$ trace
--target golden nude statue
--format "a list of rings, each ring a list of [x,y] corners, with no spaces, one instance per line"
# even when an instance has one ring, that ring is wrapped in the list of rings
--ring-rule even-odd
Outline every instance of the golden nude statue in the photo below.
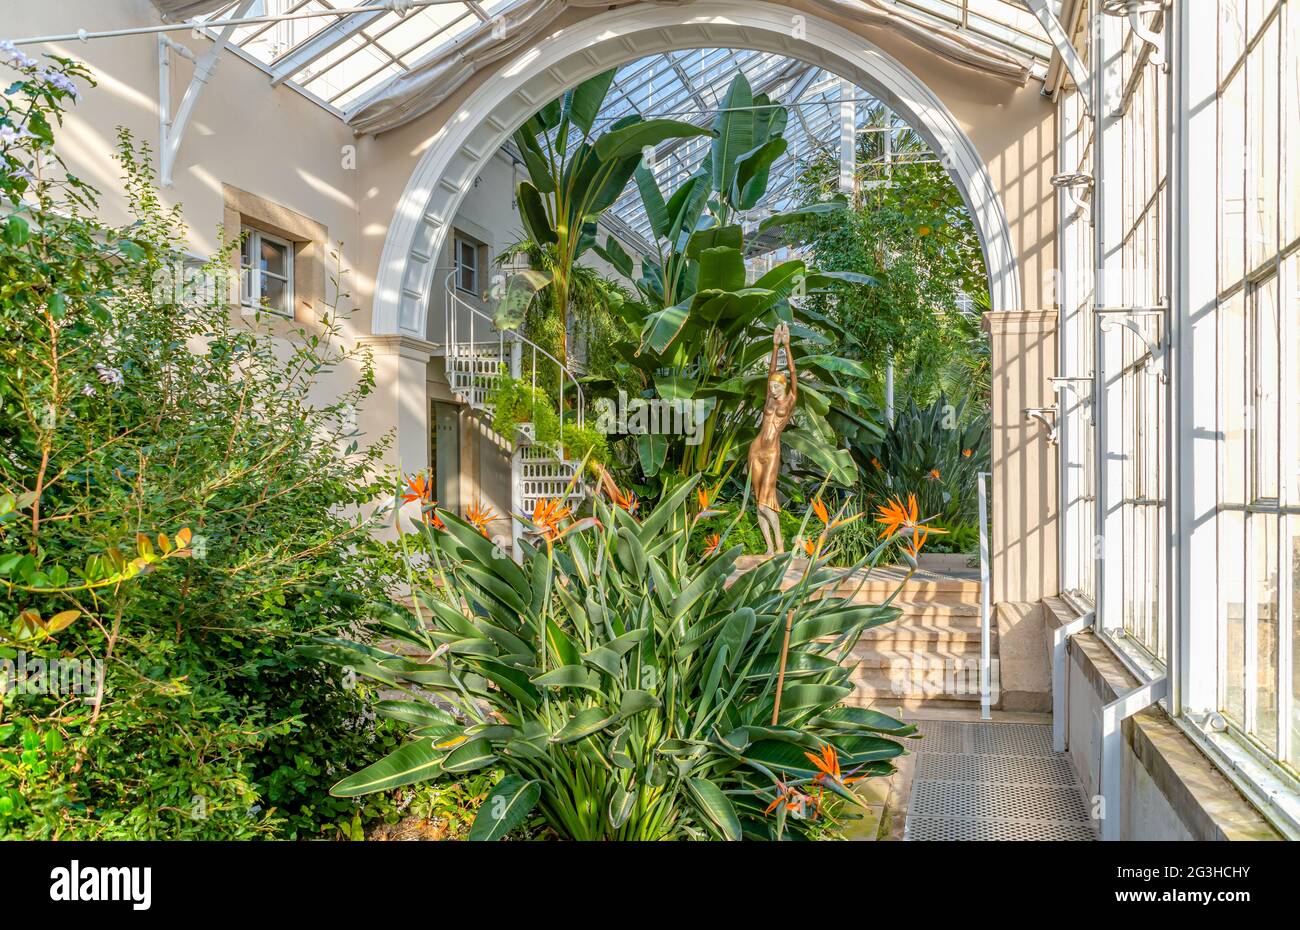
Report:
[[[780,505],[775,491],[781,460],[780,440],[782,431],[792,418],[797,398],[797,376],[789,341],[789,327],[784,323],[779,323],[773,333],[773,346],[769,364],[766,398],[758,434],[751,443],[748,455],[748,464],[755,497],[758,521],[769,555],[785,552],[779,519]],[[785,350],[789,375],[777,371],[780,348]]]

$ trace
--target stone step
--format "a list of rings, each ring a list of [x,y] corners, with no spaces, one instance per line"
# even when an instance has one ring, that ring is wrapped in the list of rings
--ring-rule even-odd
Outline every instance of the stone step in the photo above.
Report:
[[[938,595],[927,598],[896,599],[889,605],[899,608],[903,614],[900,620],[914,618],[921,619],[957,617],[973,617],[979,619],[981,612],[978,601],[972,602],[964,598],[944,595]],[[855,602],[863,599],[855,598]]]
[[[961,663],[964,668],[967,663],[978,663],[981,653],[979,642],[962,642],[960,643],[934,644],[927,648],[904,645],[869,643],[860,643],[855,646],[846,662],[850,664],[855,662],[861,667],[906,669],[910,667],[933,667],[936,663],[941,667],[946,663]]]
[[[980,582],[971,580],[952,578],[912,578],[905,580],[894,577],[886,576],[879,579],[873,577],[865,581],[858,579],[844,579],[836,585],[835,594],[867,599],[872,602],[880,602],[897,593],[897,599],[913,600],[933,597],[937,595],[958,597],[978,606],[980,598]]]
[[[859,644],[879,649],[891,649],[926,650],[960,646],[969,646],[978,649],[981,640],[978,632],[957,631],[939,628],[904,628],[893,630],[886,627],[867,631],[859,638]],[[990,639],[990,647],[993,654],[997,654],[998,640],[996,634],[992,633]]]
[[[981,633],[981,617],[963,613],[932,616],[905,614],[890,622],[868,629],[861,634],[862,640],[899,640],[916,640],[920,642],[952,642],[979,641]],[[990,640],[996,643],[997,627],[990,625]]]
[[[912,713],[922,711],[945,710],[978,711],[980,706],[978,694],[973,701],[942,698],[912,699],[901,699],[892,695],[881,695],[877,696],[859,691],[846,697],[843,702],[850,706],[868,707],[898,718],[905,718]],[[993,706],[997,707],[996,699]]]
[[[856,690],[845,700],[857,706],[875,705],[883,709],[889,706],[934,706],[939,702],[960,706],[980,703],[978,667],[973,664],[968,671],[948,672],[941,669],[923,669],[903,670],[860,666],[853,669],[849,680]],[[995,674],[992,686],[994,700],[998,698],[998,685]]]

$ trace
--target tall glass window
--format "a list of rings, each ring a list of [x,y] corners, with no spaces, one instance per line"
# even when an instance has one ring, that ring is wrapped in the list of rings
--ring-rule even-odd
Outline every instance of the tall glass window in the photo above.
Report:
[[[1120,584],[1123,637],[1160,663],[1167,658],[1165,611],[1166,518],[1165,449],[1166,413],[1164,347],[1165,309],[1168,303],[1167,218],[1169,75],[1147,44],[1132,30],[1126,28],[1117,66],[1107,77],[1107,107],[1115,100],[1119,117],[1111,132],[1118,133],[1117,158],[1105,166],[1105,181],[1117,195],[1109,202],[1118,213],[1118,274],[1109,275],[1106,304],[1127,309],[1127,314],[1106,320],[1108,328],[1119,330],[1118,370],[1107,371],[1112,415],[1121,420],[1120,487],[1110,490],[1119,510],[1121,566],[1108,572],[1113,582]]]
[[[1218,245],[1217,281],[1219,328],[1219,510],[1218,701],[1230,726],[1262,752],[1294,769],[1298,763],[1300,682],[1293,662],[1300,596],[1300,442],[1300,325],[1297,321],[1298,197],[1300,193],[1300,10],[1294,0],[1223,0],[1217,25]]]

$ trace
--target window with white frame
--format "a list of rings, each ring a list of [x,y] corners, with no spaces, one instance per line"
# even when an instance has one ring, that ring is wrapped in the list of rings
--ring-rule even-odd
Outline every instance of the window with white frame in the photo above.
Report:
[[[1058,298],[1060,363],[1056,396],[1059,404],[1062,505],[1063,591],[1086,607],[1095,607],[1097,538],[1094,390],[1093,382],[1095,345],[1094,280],[1092,211],[1096,199],[1088,180],[1092,175],[1092,124],[1085,117],[1080,93],[1075,92],[1062,99],[1058,169],[1062,186],[1059,244],[1062,265]],[[1086,59],[1090,51],[1085,42],[1082,52]]]
[[[1295,772],[1300,766],[1300,682],[1295,661],[1300,600],[1300,324],[1297,320],[1297,289],[1300,285],[1300,22],[1300,3],[1290,0],[1224,0],[1217,23],[1218,246],[1217,289],[1219,348],[1218,384],[1219,452],[1218,499],[1218,705],[1231,730],[1257,751]]]
[[[1167,242],[1169,72],[1159,62],[1152,48],[1119,17],[1103,16],[1099,22],[1107,67],[1102,71],[1101,158],[1102,197],[1099,226],[1100,302],[1103,306],[1098,325],[1097,385],[1103,429],[1096,465],[1102,495],[1097,552],[1101,565],[1101,631],[1134,663],[1148,669],[1160,668],[1168,659],[1166,562],[1168,517],[1165,452],[1168,425],[1165,346],[1169,297],[1166,254]],[[1161,12],[1153,22],[1158,29],[1165,17]]]
[[[458,232],[454,240],[456,271],[456,283],[457,289],[476,296],[480,295],[480,252],[484,245]]]
[[[241,250],[241,282],[240,293],[242,306],[250,310],[267,310],[276,314],[292,318],[294,314],[294,282],[293,278],[294,248],[292,243],[254,228],[244,226]]]

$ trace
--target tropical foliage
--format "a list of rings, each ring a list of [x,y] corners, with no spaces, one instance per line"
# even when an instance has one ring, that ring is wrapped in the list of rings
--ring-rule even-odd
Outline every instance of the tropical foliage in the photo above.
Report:
[[[637,298],[619,282],[605,277],[597,269],[578,262],[570,268],[566,313],[559,310],[553,288],[543,286],[534,291],[540,280],[520,280],[519,263],[548,272],[554,257],[551,251],[527,239],[512,244],[497,257],[498,264],[506,268],[508,285],[502,289],[502,303],[515,303],[523,309],[501,313],[499,302],[497,317],[509,323],[521,318],[520,331],[554,358],[569,354],[569,368],[584,381],[633,387],[628,378],[622,378],[619,368],[623,357],[616,347],[635,340],[638,331],[628,323],[628,317],[639,319],[643,311],[625,310],[623,305]],[[521,360],[521,373],[558,400],[560,374],[559,367],[525,353]]]
[[[561,331],[558,358],[568,364],[567,321],[573,270],[579,258],[595,244],[597,217],[612,205],[627,184],[646,147],[671,139],[707,134],[707,130],[680,121],[644,118],[633,113],[613,123],[598,135],[595,124],[616,72],[611,70],[591,78],[547,104],[514,133],[514,138],[530,177],[519,184],[516,192],[521,216],[530,241],[548,253],[546,261],[533,264],[538,286],[550,290],[550,298],[566,328]],[[510,326],[518,321],[501,321]]]
[[[875,429],[857,385],[867,373],[860,364],[829,350],[836,341],[824,331],[833,321],[796,298],[823,292],[832,284],[868,288],[872,281],[864,275],[816,272],[797,259],[780,264],[750,284],[745,261],[745,240],[738,217],[756,204],[766,190],[772,162],[785,151],[786,110],[761,95],[753,96],[744,75],[737,75],[713,125],[712,151],[699,170],[665,198],[648,166],[639,165],[633,174],[654,233],[658,259],[645,259],[636,283],[644,304],[624,304],[629,323],[640,329],[639,343],[625,346],[623,370],[641,384],[641,395],[679,404],[700,402],[707,412],[702,439],[690,442],[680,436],[639,434],[635,439],[641,480],[659,483],[664,493],[690,474],[705,474],[716,487],[743,461],[767,392],[765,363],[774,328],[783,321],[791,326],[793,355],[801,373],[796,421],[784,434],[785,445],[803,455],[820,474],[846,486],[856,478],[852,459],[841,446],[828,415],[849,419],[868,432]],[[630,280],[634,270],[632,259],[612,237],[597,251]],[[800,209],[798,216],[843,212],[844,202],[826,202]],[[782,214],[763,221],[760,230],[792,218]],[[648,308],[643,319],[632,315]]]
[[[470,838],[498,839],[536,816],[558,837],[575,839],[772,838],[808,836],[828,817],[848,817],[856,800],[849,786],[857,779],[888,774],[914,728],[872,710],[842,706],[852,689],[842,661],[861,631],[892,620],[897,608],[859,604],[831,592],[841,576],[822,567],[839,529],[855,519],[819,513],[814,554],[794,587],[781,590],[792,557],[780,557],[729,582],[742,547],[729,543],[730,529],[709,533],[715,515],[693,476],[642,521],[620,506],[625,496],[614,488],[614,505],[598,499],[594,517],[571,522],[559,504],[538,505],[533,544],[525,544],[522,565],[501,557],[474,527],[443,512],[443,531],[424,527],[434,559],[411,612],[391,611],[384,618],[384,637],[400,645],[396,652],[344,639],[324,639],[306,652],[407,692],[404,699],[382,703],[381,712],[420,727],[399,751],[337,783],[333,793],[348,797],[500,765],[506,774],[479,810]],[[711,540],[702,558],[691,553],[696,536]]]
[[[880,441],[854,447],[853,454],[860,464],[863,488],[869,506],[897,496],[915,492],[922,513],[936,516],[943,526],[975,525],[978,517],[977,474],[990,468],[987,411],[969,411],[966,401],[953,404],[941,395],[932,405],[922,408],[911,402],[897,411],[894,422]]]
[[[832,286],[829,293],[814,298],[811,303],[834,319],[845,339],[844,351],[873,373],[873,400],[883,401],[883,374],[891,358],[898,373],[898,393],[927,405],[941,392],[951,397],[987,398],[988,356],[977,312],[987,306],[987,280],[979,238],[960,192],[925,142],[911,128],[893,131],[887,156],[884,132],[859,133],[857,153],[857,190],[851,210],[835,215],[813,214],[784,225],[786,241],[805,252],[822,268],[870,275],[878,284],[871,288]],[[820,151],[803,162],[796,184],[800,201],[812,207],[839,192],[839,160],[834,154]],[[888,112],[878,106],[867,121],[883,126]]]
[[[493,412],[493,430],[509,441],[513,441],[520,426],[530,424],[536,441],[547,444],[554,444],[560,440],[560,423],[554,402],[544,390],[525,379],[511,377],[503,364],[495,383],[490,400]]]

